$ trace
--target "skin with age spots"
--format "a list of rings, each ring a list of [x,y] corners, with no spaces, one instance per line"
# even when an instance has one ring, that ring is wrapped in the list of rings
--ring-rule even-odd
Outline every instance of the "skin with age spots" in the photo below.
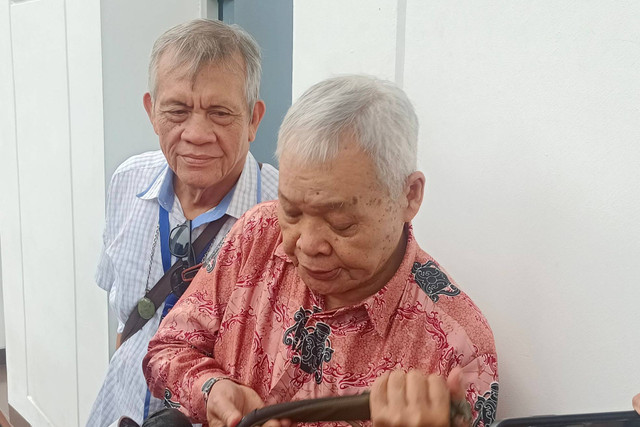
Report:
[[[404,225],[415,216],[422,200],[424,177],[421,172],[415,172],[408,178],[406,187],[400,197],[392,198],[378,181],[373,163],[352,138],[345,137],[341,142],[344,148],[336,159],[327,163],[318,165],[304,163],[292,155],[284,154],[280,160],[279,203],[278,215],[283,237],[283,248],[294,264],[302,280],[312,291],[325,297],[326,310],[356,303],[377,292],[388,282],[396,271],[403,257],[406,244]],[[364,204],[357,201],[361,198],[368,201]]]
[[[258,127],[265,111],[264,103],[257,101],[251,113],[248,108],[245,95],[244,72],[239,54],[224,63],[204,65],[194,78],[190,78],[186,67],[171,67],[171,55],[165,52],[158,63],[156,96],[154,101],[149,93],[145,94],[143,102],[154,129],[159,138],[161,148],[170,167],[175,173],[174,190],[180,201],[187,218],[191,219],[217,205],[235,183],[241,174],[250,144],[255,138]]]

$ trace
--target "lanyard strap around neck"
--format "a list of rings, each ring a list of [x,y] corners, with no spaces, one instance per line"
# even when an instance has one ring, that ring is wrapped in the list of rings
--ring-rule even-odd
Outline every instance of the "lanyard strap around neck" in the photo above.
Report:
[[[159,223],[160,239],[161,247],[162,263],[164,272],[167,272],[171,266],[171,254],[169,250],[169,236],[170,232],[169,217],[168,211],[159,204]]]

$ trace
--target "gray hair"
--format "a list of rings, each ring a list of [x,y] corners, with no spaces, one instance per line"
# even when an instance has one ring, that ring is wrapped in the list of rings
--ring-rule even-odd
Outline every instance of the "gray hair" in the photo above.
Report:
[[[250,111],[259,97],[259,93],[261,74],[261,55],[259,46],[253,37],[237,25],[228,25],[222,22],[204,19],[195,19],[173,27],[161,35],[155,42],[151,53],[149,66],[148,89],[154,101],[157,88],[157,73],[159,60],[164,54],[169,53],[173,55],[172,62],[172,70],[187,65],[189,78],[194,79],[202,67],[217,61],[231,67],[240,67],[245,73],[245,91],[246,101]],[[233,56],[238,52],[244,60],[244,64],[233,64]]]
[[[352,75],[328,79],[312,86],[290,108],[280,128],[276,154],[279,160],[284,153],[292,154],[303,163],[324,163],[334,159],[338,156],[340,140],[346,135],[354,136],[361,147],[371,158],[376,168],[378,180],[392,198],[399,197],[409,175],[417,169],[418,120],[413,107],[406,94],[393,83],[368,76]]]

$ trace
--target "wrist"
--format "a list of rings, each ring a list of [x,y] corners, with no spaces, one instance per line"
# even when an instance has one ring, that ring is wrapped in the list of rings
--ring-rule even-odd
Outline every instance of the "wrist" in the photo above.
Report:
[[[202,386],[201,391],[202,391],[205,404],[205,407],[207,404],[209,395],[213,386],[220,381],[225,380],[229,380],[231,379],[229,377],[221,376],[218,377],[212,377],[205,381]]]

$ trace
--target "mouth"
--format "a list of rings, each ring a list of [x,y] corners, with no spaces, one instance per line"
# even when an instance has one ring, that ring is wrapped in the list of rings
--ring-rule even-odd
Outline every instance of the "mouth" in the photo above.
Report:
[[[211,156],[195,155],[181,155],[180,157],[183,161],[189,165],[194,165],[194,166],[206,164],[207,163],[216,158]]]
[[[324,270],[310,269],[304,266],[300,266],[307,275],[312,278],[316,280],[324,281],[328,281],[333,280],[337,278],[340,272],[340,268],[336,268],[328,270]]]

